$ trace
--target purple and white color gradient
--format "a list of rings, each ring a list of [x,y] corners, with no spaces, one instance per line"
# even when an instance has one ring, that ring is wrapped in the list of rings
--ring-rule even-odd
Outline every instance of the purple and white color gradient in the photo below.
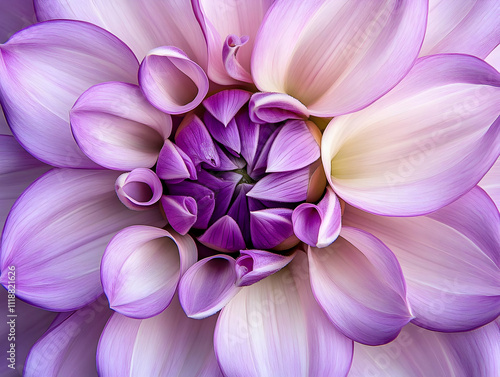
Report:
[[[15,266],[19,330],[15,371],[2,360],[0,376],[203,377],[321,377],[332,376],[449,377],[498,377],[500,371],[500,2],[494,0],[135,0],[0,0],[0,101],[5,119],[0,119],[0,283],[7,287],[9,267]],[[0,343],[7,350],[5,327]]]

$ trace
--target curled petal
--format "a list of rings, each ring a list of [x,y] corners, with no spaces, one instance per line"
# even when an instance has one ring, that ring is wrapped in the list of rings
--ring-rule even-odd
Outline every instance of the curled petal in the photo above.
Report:
[[[248,36],[239,37],[235,35],[228,35],[224,43],[222,50],[222,58],[224,66],[229,76],[234,79],[240,81],[248,83],[253,83],[253,81],[250,72],[245,69],[237,60],[237,54],[241,47],[245,45],[249,40]]]
[[[286,94],[278,93],[255,93],[251,98],[249,105],[249,111],[251,120],[256,123],[276,123],[290,119],[305,119],[309,117],[309,112],[305,105],[296,99]]]
[[[337,239],[341,229],[341,206],[337,197],[331,187],[328,187],[325,195],[317,205],[310,203],[301,203],[293,212],[292,218],[293,224],[293,229],[295,234],[300,240],[313,247],[322,248],[328,246]]]
[[[348,206],[343,217],[343,224],[360,228],[372,233],[386,244],[394,253],[398,259],[407,282],[408,300],[415,316],[414,323],[432,330],[443,331],[467,331],[483,325],[500,315],[500,216],[493,202],[480,188],[475,188],[455,202],[426,216],[398,218],[372,215]]]
[[[71,107],[80,95],[91,86],[108,81],[136,82],[138,63],[134,55],[123,42],[107,32],[93,25],[74,21],[59,20],[34,25],[17,33],[6,43],[0,46],[0,99],[10,126],[18,141],[32,154],[41,160],[55,166],[86,168],[97,166],[85,156],[73,139],[69,125],[69,116]]]
[[[142,210],[147,208],[158,202],[162,195],[163,188],[160,180],[158,177],[152,170],[144,168],[137,168],[131,172],[120,175],[117,179],[115,185],[116,192],[121,202],[130,209],[137,210]]]
[[[215,349],[220,366],[226,376],[243,376],[247,377],[278,376],[298,377],[303,376],[343,376],[347,374],[351,363],[353,342],[341,334],[328,319],[315,300],[310,287],[306,256],[302,252],[298,252],[290,264],[276,273],[250,286],[242,287],[238,293],[224,308],[220,314],[214,336]]]
[[[238,291],[236,284],[237,277],[235,266],[235,261],[232,257],[224,255],[215,255],[201,260],[194,264],[183,276],[179,284],[179,299],[182,306],[188,317],[198,319],[206,318],[214,314],[224,307]]]
[[[344,114],[359,110],[384,95],[404,77],[413,65],[424,37],[428,6],[428,0],[378,0],[368,2],[362,6],[357,2],[344,0],[293,1],[277,0],[266,16],[257,36],[252,57],[252,75],[257,86],[261,91],[285,93],[295,98],[307,107],[312,115],[326,117]]]
[[[199,105],[208,92],[209,82],[202,68],[197,64],[188,58],[186,54],[181,50],[175,47],[159,47],[150,51],[146,56],[141,64],[139,72],[139,83],[145,95],[149,102],[159,109],[167,113],[176,114],[186,113]]]
[[[196,168],[190,157],[179,147],[168,139],[166,139],[162,148],[159,154],[156,170],[158,177],[170,183],[178,183],[188,178],[194,180],[197,178]]]
[[[16,278],[16,292],[19,297],[40,307],[58,311],[65,311],[77,309],[96,299],[102,292],[99,271],[99,265],[107,243],[122,228],[136,224],[144,224],[161,226],[165,224],[158,210],[131,211],[124,207],[116,197],[114,186],[118,173],[110,171],[75,170],[57,169],[47,173],[32,184],[23,194],[14,205],[5,226],[2,239],[1,268],[1,283],[6,284],[6,273],[8,266],[15,265],[20,272]]]
[[[250,212],[250,226],[253,246],[263,249],[270,249],[275,248],[281,245],[288,245],[288,241],[293,242],[294,237],[292,221],[292,210],[287,208],[270,208]]]
[[[190,236],[184,236],[161,229],[147,226],[134,226],[125,229],[118,233],[110,242],[103,256],[101,267],[101,277],[104,290],[109,300],[111,308],[120,313],[135,318],[147,318],[158,314],[169,305],[176,291],[178,283],[181,277],[197,260],[197,251],[195,243]]]
[[[310,247],[308,252],[310,268],[311,284],[316,298],[334,324],[348,337],[363,344],[378,345],[387,343],[396,338],[401,329],[412,319],[406,299],[406,290],[405,283],[401,269],[395,256],[382,242],[372,235],[355,228],[343,227],[340,238],[327,248],[319,249]]]
[[[251,285],[277,272],[286,266],[293,260],[295,253],[288,255],[282,255],[262,250],[242,250],[240,256],[236,261],[236,269],[237,279],[236,286],[246,286]]]
[[[500,153],[500,74],[489,65],[474,57],[463,55],[436,55],[420,59],[412,70],[396,88],[371,106],[354,114],[333,118],[323,135],[322,146],[323,164],[328,178],[337,195],[354,206],[373,213],[394,216],[411,216],[424,214],[438,209],[452,202],[474,187],[493,164]]]
[[[230,121],[235,117],[237,113],[250,98],[252,93],[238,89],[231,89],[229,90],[224,90],[211,96],[203,101],[203,105],[212,115],[217,120],[227,127]]]
[[[198,207],[195,199],[189,196],[163,195],[161,199],[161,204],[167,219],[173,229],[183,235],[186,235],[187,233],[196,222],[198,213]]]
[[[206,246],[218,251],[225,252],[234,252],[245,248],[245,242],[241,231],[237,223],[232,217],[225,215],[219,219],[207,229],[203,235],[197,238],[199,241]]]
[[[94,86],[85,92],[77,101],[71,110],[70,117],[73,134],[79,146],[87,156],[100,165],[110,169],[123,170],[131,170],[135,168],[150,168],[155,165],[161,148],[165,139],[169,137],[173,125],[170,116],[158,110],[146,101],[138,86],[130,84],[115,82],[110,82]]]

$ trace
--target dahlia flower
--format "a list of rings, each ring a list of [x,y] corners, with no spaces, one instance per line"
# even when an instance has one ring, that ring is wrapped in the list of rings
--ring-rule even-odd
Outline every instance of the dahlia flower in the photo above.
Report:
[[[500,3],[495,0],[209,0],[1,0],[0,15],[0,100],[6,120],[0,126],[0,196],[2,304],[8,320],[2,331],[2,376],[225,376],[229,377],[376,376],[500,376],[500,225],[500,117]]]

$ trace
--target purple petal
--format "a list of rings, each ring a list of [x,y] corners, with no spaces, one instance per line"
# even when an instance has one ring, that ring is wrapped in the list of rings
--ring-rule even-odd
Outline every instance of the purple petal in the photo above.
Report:
[[[2,242],[1,264],[2,276],[1,281],[4,285],[8,266],[15,265],[19,273],[16,277],[16,292],[19,297],[40,307],[58,311],[67,311],[82,307],[97,298],[102,292],[99,274],[99,265],[106,246],[114,234],[124,227],[136,224],[145,224],[163,226],[165,223],[158,209],[138,212],[129,210],[120,203],[114,191],[114,183],[118,174],[111,171],[98,171],[57,169],[47,173],[32,184],[15,203],[5,225]]]
[[[430,0],[429,5],[429,11],[426,34],[419,56],[431,55],[443,53],[460,53],[485,58],[498,44],[500,40],[500,26],[498,22],[500,15],[500,8],[496,0],[482,0],[478,1],[464,0]]]
[[[209,97],[202,102],[204,106],[213,117],[225,126],[228,126],[229,122],[234,118],[239,110],[247,103],[251,96],[251,93],[240,89],[230,89],[228,90],[224,90]]]
[[[174,299],[169,307],[163,312],[152,318],[140,320],[128,318],[117,313],[113,315],[105,328],[100,340],[97,353],[98,372],[101,377],[129,376],[156,376],[167,377],[171,376],[186,377],[222,377],[214,354],[213,335],[217,317],[216,316],[201,320],[189,319],[184,313],[177,299]]]
[[[86,377],[97,376],[95,359],[99,337],[113,311],[109,309],[107,300],[101,296],[98,300],[68,315],[64,314],[65,318],[60,319],[60,323],[50,329],[33,347],[28,357],[25,370],[23,375],[27,377],[49,376],[65,376]]]
[[[242,287],[238,294],[226,305],[219,316],[214,338],[216,354],[223,373],[227,376],[261,377],[261,376],[342,376],[347,374],[351,363],[353,342],[337,331],[315,300],[311,291],[307,269],[307,259],[303,252],[298,252],[294,259],[287,267],[255,284],[247,287]]]
[[[250,226],[253,246],[260,249],[272,249],[282,244],[294,236],[292,221],[292,210],[287,208],[269,208],[250,212]]]
[[[425,31],[428,6],[428,0],[372,1],[360,6],[358,2],[339,1],[335,0],[299,1],[291,3],[287,0],[278,0],[266,16],[257,36],[252,57],[252,75],[257,86],[261,91],[285,93],[295,98],[307,107],[313,116],[329,117],[349,113],[363,108],[385,94],[405,76],[413,65],[421,46]]]
[[[254,284],[271,275],[279,271],[291,262],[295,256],[295,252],[290,255],[282,255],[262,250],[257,250],[242,250],[240,257],[236,260],[237,286],[248,286]]]
[[[498,209],[500,210],[500,159],[499,158],[487,173],[478,184],[482,188],[484,189],[495,203]]]
[[[236,122],[232,118],[227,125],[225,125],[214,118],[210,113],[206,112],[204,116],[204,121],[206,126],[213,138],[226,147],[237,154],[239,154],[241,150],[241,142],[239,133]]]
[[[352,205],[373,213],[394,216],[411,216],[425,214],[443,207],[463,195],[478,183],[500,154],[500,74],[489,65],[474,57],[463,55],[436,55],[420,59],[412,70],[396,88],[371,106],[355,114],[334,118],[327,127],[322,140],[322,150],[323,164],[328,178],[337,195]]]
[[[279,130],[275,127],[266,127],[260,124],[259,129],[259,138],[257,146],[257,151],[254,161],[248,163],[247,171],[250,176],[256,180],[257,180],[264,175],[267,169],[267,163],[270,150],[278,134]]]
[[[256,124],[251,121],[247,112],[242,112],[236,115],[235,120],[238,126],[240,137],[240,139],[244,141],[241,144],[241,155],[246,161],[249,165],[253,164],[257,152],[258,146],[260,125]]]
[[[202,164],[202,166],[215,171],[228,171],[241,169],[245,167],[246,163],[242,158],[234,156],[232,153],[226,152],[216,143],[214,143],[216,149],[219,157],[219,165],[215,167],[209,165],[205,163]]]
[[[216,255],[201,260],[194,264],[183,276],[179,284],[179,299],[182,306],[188,317],[198,319],[206,318],[214,314],[224,307],[238,291],[238,289],[235,284],[237,278],[235,268],[235,261],[232,257],[224,255]]]
[[[170,116],[154,108],[144,97],[138,86],[124,83],[113,82],[96,85],[82,94],[73,107],[70,114],[71,125],[73,134],[79,146],[85,154],[95,162],[110,169],[123,170],[131,170],[135,168],[152,168],[156,163],[159,152],[165,139],[169,137],[173,125]]]
[[[355,228],[343,227],[340,238],[327,248],[319,249],[310,247],[308,253],[312,288],[316,298],[336,327],[347,336],[357,342],[372,345],[378,345],[387,343],[395,339],[402,328],[412,319],[406,299],[406,287],[401,269],[395,256],[380,240],[368,233]]]
[[[359,227],[377,236],[394,252],[400,263],[408,286],[408,299],[415,317],[414,323],[436,331],[467,331],[490,322],[500,314],[500,216],[493,202],[480,188],[475,188],[461,198],[449,205],[431,214],[424,216],[404,218],[396,218],[371,215],[348,206],[342,219],[345,225]]]
[[[305,105],[296,99],[286,94],[278,93],[255,93],[252,97],[249,104],[249,111],[251,120],[256,123],[276,123],[290,119],[305,119],[309,117],[309,112]]]
[[[238,225],[232,217],[225,215],[219,219],[207,229],[203,235],[197,238],[199,241],[206,246],[221,252],[234,252],[245,248],[245,242],[241,231]]]
[[[187,115],[183,120],[176,132],[175,137],[175,143],[192,159],[193,163],[197,166],[203,162],[215,167],[218,166],[220,162],[217,151],[209,132],[201,120],[195,115]]]
[[[300,120],[296,120],[287,122],[282,126],[273,142],[268,154],[266,172],[281,172],[295,170],[302,168],[316,161],[320,156],[320,145],[313,134],[309,124],[316,128],[319,141],[321,138],[321,134],[315,125],[311,122],[307,123]]]
[[[120,175],[117,179],[115,185],[115,189],[118,197],[122,203],[130,209],[135,210],[142,210],[146,209],[159,201],[162,195],[163,189],[161,181],[158,177],[152,170],[144,168],[137,168],[130,172]]]
[[[321,248],[328,246],[335,241],[340,233],[341,227],[341,208],[339,200],[332,189],[328,187],[324,197],[317,205],[310,203],[301,203],[293,212],[292,218],[294,234],[302,241],[311,246]]]
[[[139,71],[139,81],[141,88],[149,102],[159,109],[167,113],[176,114],[180,114],[185,113],[195,108],[201,103],[208,91],[209,85],[208,79],[205,74],[202,68],[188,57],[183,51],[176,47],[160,47],[150,50],[142,62]]]
[[[500,70],[500,43],[487,57],[487,58],[484,60],[495,68],[495,69]]]
[[[174,296],[180,277],[197,261],[197,251],[195,243],[190,236],[184,236],[158,228],[147,226],[133,226],[124,229],[113,238],[108,245],[102,259],[101,268],[101,278],[104,291],[109,300],[111,308],[117,312],[133,318],[148,318],[156,315],[163,311],[170,303]]]
[[[14,33],[36,22],[36,18],[32,0],[19,0],[14,2],[9,1],[3,2],[0,6],[0,43],[6,42],[12,35]]]
[[[196,179],[197,177],[196,169],[190,157],[181,149],[177,145],[166,139],[162,148],[159,154],[156,169],[158,177],[170,183],[178,183],[185,179]]]
[[[0,135],[12,135],[12,133],[9,126],[8,127],[7,121],[5,118],[3,110],[1,107],[1,103],[0,106]]]
[[[253,82],[250,72],[245,69],[237,60],[237,55],[242,46],[244,46],[249,40],[248,36],[244,36],[240,37],[231,34],[227,36],[222,49],[222,59],[224,67],[228,75],[232,78],[236,80],[252,84]]]
[[[243,236],[246,242],[250,242],[251,238],[250,225],[250,215],[246,193],[247,194],[254,185],[242,183],[237,186],[235,196],[232,204],[227,213],[231,217],[236,221],[242,231]]]
[[[0,48],[0,53],[3,63],[0,67],[0,94],[2,105],[11,128],[17,139],[28,151],[39,159],[56,166],[85,168],[97,166],[83,154],[74,141],[69,124],[69,111],[78,97],[91,86],[106,81],[136,82],[138,63],[132,52],[117,38],[96,26],[85,23],[61,20],[34,25],[19,32]]]
[[[175,231],[185,236],[191,228],[196,223],[198,212],[198,207],[194,198],[187,196],[163,195],[161,199],[162,207],[169,223]]]

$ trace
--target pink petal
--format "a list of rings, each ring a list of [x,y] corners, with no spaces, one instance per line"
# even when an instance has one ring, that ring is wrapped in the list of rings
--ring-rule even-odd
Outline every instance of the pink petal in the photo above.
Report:
[[[6,42],[12,35],[14,33],[36,22],[36,18],[32,0],[18,0],[16,1],[5,1],[0,4],[0,43]]]
[[[357,342],[372,345],[386,344],[396,338],[402,327],[412,319],[406,299],[406,287],[401,269],[395,256],[382,242],[372,235],[355,228],[343,227],[340,238],[327,248],[319,249],[310,247],[308,253],[312,288],[316,298],[334,324],[347,336]]]
[[[362,6],[357,2],[342,0],[294,1],[278,0],[268,12],[258,33],[252,58],[252,75],[257,86],[261,91],[285,93],[297,99],[307,107],[313,116],[335,116],[359,110],[379,98],[397,84],[407,73],[413,65],[418,53],[424,36],[427,12],[427,1],[422,0],[410,1],[380,0],[368,2]]]
[[[163,0],[148,0],[146,7],[143,2],[137,1],[107,0],[94,0],[90,2],[78,0],[34,0],[38,20],[70,19],[86,21],[102,27],[115,35],[126,43],[134,52],[139,60],[143,59],[150,50],[159,46],[177,46],[187,53],[189,57],[203,66],[206,66],[207,55],[205,42],[202,31],[197,21],[190,2],[186,1],[174,0],[167,2]]]
[[[209,83],[207,78],[202,68],[188,57],[183,51],[176,47],[158,47],[148,52],[141,64],[139,72],[139,81],[141,88],[149,102],[159,109],[167,113],[174,114],[180,114],[185,113],[195,108],[201,103],[208,91]]]
[[[124,229],[113,238],[108,245],[102,259],[101,268],[101,278],[104,291],[109,300],[111,308],[120,313],[133,318],[148,318],[156,315],[163,311],[170,303],[177,289],[178,283],[181,277],[197,260],[197,251],[195,243],[190,236],[184,236],[158,228],[147,226],[133,226]]]
[[[234,252],[245,248],[245,242],[239,226],[233,218],[227,215],[225,215],[219,219],[207,229],[203,235],[197,238],[199,241],[206,246],[218,251],[225,252]]]
[[[237,58],[238,53],[242,46],[248,43],[249,39],[248,36],[242,36],[241,38],[233,34],[227,36],[222,49],[222,59],[224,67],[228,75],[232,78],[236,80],[252,84],[253,82],[250,72],[243,67],[239,62]]]
[[[310,203],[303,203],[294,209],[292,217],[294,234],[302,241],[307,244],[314,247],[321,248],[328,246],[335,241],[340,233],[341,227],[341,208],[339,200],[331,188],[328,186],[325,195],[317,205]]]
[[[0,67],[0,93],[2,104],[11,128],[17,139],[28,151],[39,159],[56,166],[88,168],[97,166],[85,156],[75,143],[69,125],[69,111],[78,97],[91,86],[106,81],[121,81],[135,83],[138,65],[135,55],[120,40],[98,27],[85,23],[70,21],[55,21],[35,25],[19,32],[0,48],[3,63]]]
[[[142,210],[147,209],[160,200],[163,190],[162,184],[159,178],[152,170],[144,168],[135,168],[132,172],[124,173],[117,178],[115,185],[115,189],[118,197],[122,203],[130,209],[135,210]]]
[[[237,279],[235,268],[235,261],[232,257],[220,254],[200,260],[196,263],[185,273],[180,282],[179,287],[179,299],[182,306],[188,317],[198,319],[206,318],[214,314],[224,307],[238,291],[238,289],[235,284]]]
[[[295,252],[289,255],[282,255],[267,251],[254,249],[252,250],[242,250],[240,256],[236,261],[237,286],[246,286],[254,284],[271,275],[277,272],[289,264],[295,256]]]
[[[117,313],[113,315],[105,328],[100,340],[97,353],[98,370],[101,377],[129,376],[188,377],[222,377],[215,356],[213,346],[213,334],[216,321],[216,316],[201,320],[194,320],[186,317],[177,299],[174,299],[169,307],[163,312],[152,318],[140,320],[128,318]]]
[[[170,116],[154,108],[144,97],[138,86],[130,84],[114,82],[94,86],[85,92],[77,101],[71,110],[70,117],[73,134],[79,146],[87,156],[100,165],[110,169],[123,170],[131,170],[135,168],[152,168],[156,163],[159,152],[165,139],[169,137],[173,125]]]
[[[162,208],[170,225],[176,231],[183,235],[187,234],[187,233],[196,222],[198,213],[198,207],[195,199],[189,196],[163,195],[161,199]]]
[[[500,43],[500,25],[498,21],[500,17],[500,8],[497,0],[429,0],[429,12],[426,33],[420,56],[430,55],[442,53],[461,53],[484,58]]]
[[[475,188],[461,198],[449,205],[429,215],[417,217],[397,218],[377,216],[369,214],[351,207],[347,207],[343,219],[344,225],[359,227],[373,234],[383,241],[395,254],[401,266],[407,283],[408,297],[413,313],[416,318],[413,322],[430,329],[440,331],[467,331],[490,322],[500,314],[500,216],[493,202],[480,188]]]
[[[500,210],[500,159],[498,159],[488,172],[478,184],[482,188],[483,188],[495,203],[498,209]]]
[[[131,211],[124,207],[116,197],[114,190],[114,182],[119,174],[110,171],[75,170],[57,169],[47,173],[32,184],[23,194],[13,206],[3,232],[1,259],[1,281],[4,285],[8,266],[15,265],[19,273],[16,279],[16,292],[19,297],[40,307],[58,311],[67,311],[82,307],[97,298],[102,292],[99,274],[99,265],[106,246],[114,234],[126,226],[137,224],[146,224],[163,226],[164,222],[158,210],[140,211]]]
[[[23,375],[27,377],[52,376],[97,377],[97,373],[95,359],[99,338],[109,318],[113,312],[109,309],[107,300],[101,296],[98,300],[72,313],[59,315],[66,317],[55,319],[61,321],[58,325],[53,325],[33,347],[28,357],[25,370]]]
[[[458,198],[476,185],[500,154],[500,74],[484,62],[474,57],[462,55],[437,55],[420,59],[411,72],[395,89],[371,106],[355,114],[339,117],[331,121],[324,134],[322,142],[322,154],[325,171],[334,190],[342,199],[366,211],[384,215],[409,216],[425,214],[440,208]]]
[[[402,377],[428,376],[443,377],[455,376],[459,377],[478,376],[496,376],[500,374],[500,341],[500,322],[496,322],[476,330],[468,332],[451,334],[429,331],[410,324],[405,327],[395,341],[383,346],[373,347],[355,344],[353,362],[348,377],[382,376],[387,377],[393,376]]]
[[[204,106],[214,118],[221,122],[224,126],[228,126],[230,120],[234,118],[239,110],[247,103],[251,96],[251,93],[240,89],[231,89],[227,90],[224,90],[213,95],[202,102]]]
[[[306,255],[299,251],[292,262],[282,270],[253,285],[241,288],[239,292],[224,308],[219,317],[215,333],[215,350],[222,370],[226,376],[260,377],[265,376],[342,376],[348,373],[352,356],[352,342],[339,333],[316,302],[310,289]]]
[[[309,112],[306,106],[296,99],[286,94],[278,93],[258,93],[253,94],[249,104],[249,111],[251,120],[256,123],[276,123],[290,119],[305,119],[309,117]]]

